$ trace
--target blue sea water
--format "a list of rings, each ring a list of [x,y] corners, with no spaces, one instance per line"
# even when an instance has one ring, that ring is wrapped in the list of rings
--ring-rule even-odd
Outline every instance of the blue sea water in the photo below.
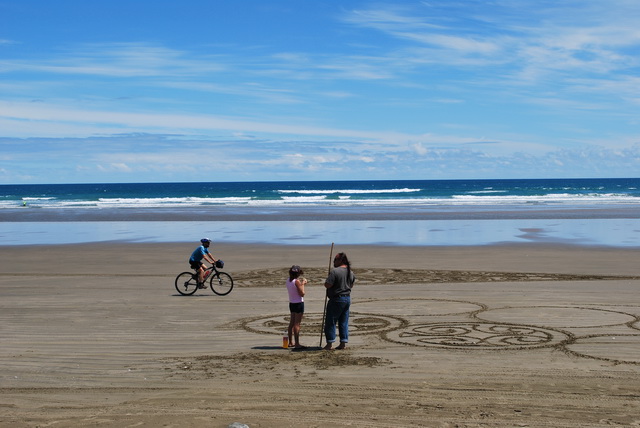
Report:
[[[633,204],[640,202],[640,178],[623,179],[452,180],[360,181],[236,182],[224,183],[142,183],[9,185],[0,185],[0,209],[20,206],[24,203],[31,207],[48,208],[122,208],[127,207],[146,208],[216,206],[259,206],[264,207],[293,206],[350,206],[367,207],[384,205],[403,206],[423,205],[430,206],[464,206],[471,207],[479,205],[514,206],[533,204],[572,206],[576,205]]]
[[[345,244],[421,245],[482,245],[536,242],[640,248],[640,178],[621,179],[449,180],[279,182],[60,184],[26,185],[0,185],[0,245],[57,244],[112,241],[151,242],[187,242],[207,234],[219,242],[291,244],[325,244],[330,241]],[[215,221],[153,218],[160,213],[203,214],[227,213],[227,217],[217,217]],[[38,214],[37,221],[25,221],[33,213]],[[97,221],[95,213],[110,213]],[[304,218],[294,217],[292,213],[302,214]],[[385,216],[371,217],[382,212]]]

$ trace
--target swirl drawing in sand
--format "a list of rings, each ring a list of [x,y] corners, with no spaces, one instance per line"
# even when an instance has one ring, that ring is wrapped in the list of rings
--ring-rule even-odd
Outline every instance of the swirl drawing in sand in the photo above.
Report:
[[[509,349],[530,348],[553,345],[569,338],[562,333],[543,328],[513,325],[473,322],[463,322],[461,323],[441,323],[420,325],[390,332],[385,336],[387,340],[400,343],[421,346],[435,346],[469,348],[498,349],[511,348]]]
[[[595,305],[521,306],[492,307],[484,303],[464,300],[417,298],[399,298],[395,296],[356,301],[352,304],[350,334],[354,336],[369,334],[376,335],[382,339],[399,345],[457,350],[522,351],[539,348],[554,348],[574,357],[598,359],[619,364],[640,364],[640,315]],[[467,282],[540,281],[560,281],[620,279],[636,279],[634,277],[555,274],[420,270],[372,268],[358,271],[360,285]],[[278,335],[287,328],[289,320],[288,313],[240,320],[240,325],[248,332]],[[275,287],[280,285],[279,279],[284,274],[278,269],[265,269],[244,274],[240,283],[245,286]],[[321,330],[322,314],[307,313],[305,317],[306,332]],[[306,275],[320,283],[325,271],[311,268]],[[632,351],[620,353],[616,344],[621,344]],[[386,309],[380,314],[381,304]]]
[[[624,312],[605,308],[570,306],[536,306],[506,307],[490,309],[483,303],[440,299],[394,299],[387,314],[357,312],[352,310],[349,333],[354,336],[363,335],[376,335],[389,342],[401,345],[434,348],[476,350],[524,351],[537,348],[554,348],[576,357],[596,359],[621,364],[640,364],[640,334],[637,334],[640,317]],[[248,332],[263,334],[279,335],[288,327],[289,315],[280,314],[239,320],[241,327]],[[309,313],[305,317],[307,331],[319,331],[322,320],[321,314]],[[377,299],[353,304],[354,309],[367,309],[385,299]],[[623,345],[628,351],[622,354],[616,345]]]
[[[406,321],[398,317],[386,315],[374,314],[352,313],[350,318],[349,331],[350,335],[376,334],[380,334],[386,331],[393,330],[406,325]],[[242,326],[245,330],[256,333],[267,334],[275,334],[280,335],[289,326],[289,315],[273,315],[271,316],[247,319],[242,321]],[[305,329],[308,331],[320,331],[320,327],[322,323],[322,314],[305,313]]]

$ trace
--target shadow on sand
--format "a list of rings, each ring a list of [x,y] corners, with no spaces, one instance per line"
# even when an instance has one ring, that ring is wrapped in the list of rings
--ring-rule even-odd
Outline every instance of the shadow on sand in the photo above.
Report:
[[[288,350],[292,352],[301,352],[314,351],[318,351],[322,350],[322,348],[317,346],[313,347],[295,348],[283,348],[280,346],[256,346],[251,348],[251,349],[262,350]]]

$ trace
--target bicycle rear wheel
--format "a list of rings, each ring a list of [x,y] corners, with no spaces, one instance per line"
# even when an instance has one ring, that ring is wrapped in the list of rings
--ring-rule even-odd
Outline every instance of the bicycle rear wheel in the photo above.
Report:
[[[197,279],[192,272],[183,272],[176,277],[175,283],[175,287],[178,292],[183,295],[191,295],[195,293],[197,289]]]
[[[216,294],[222,296],[229,294],[233,288],[233,280],[231,276],[225,272],[218,272],[211,275],[210,286],[212,291]]]

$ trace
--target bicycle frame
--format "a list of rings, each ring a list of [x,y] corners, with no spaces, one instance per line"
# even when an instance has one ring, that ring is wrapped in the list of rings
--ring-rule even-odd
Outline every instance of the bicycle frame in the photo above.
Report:
[[[214,294],[222,296],[229,294],[233,288],[233,279],[228,273],[217,270],[219,269],[214,265],[204,268],[205,274],[203,283],[209,283],[211,289]],[[183,295],[191,295],[195,293],[199,287],[197,285],[199,282],[199,274],[198,269],[193,269],[193,272],[183,272],[176,277],[175,286],[177,291]]]

